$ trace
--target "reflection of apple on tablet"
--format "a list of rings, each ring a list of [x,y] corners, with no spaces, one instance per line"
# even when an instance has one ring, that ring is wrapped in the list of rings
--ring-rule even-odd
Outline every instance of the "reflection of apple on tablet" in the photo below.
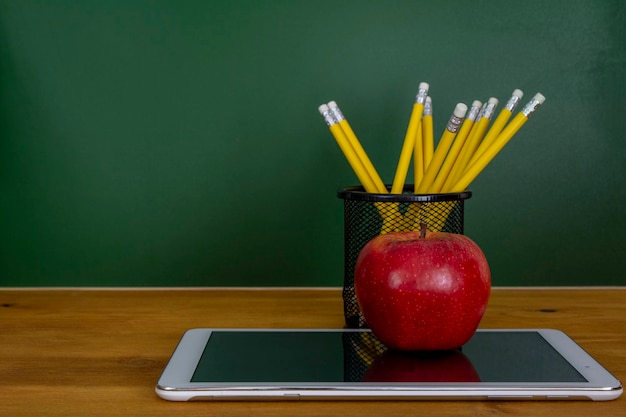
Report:
[[[423,352],[411,352],[388,350],[376,358],[368,368],[362,382],[480,382],[480,377],[469,359],[459,350]]]

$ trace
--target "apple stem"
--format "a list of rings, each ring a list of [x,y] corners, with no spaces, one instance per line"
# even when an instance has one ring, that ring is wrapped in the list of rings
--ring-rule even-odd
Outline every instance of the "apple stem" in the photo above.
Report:
[[[420,222],[420,232],[419,237],[420,239],[424,239],[426,236],[427,228],[427,224],[424,222]]]

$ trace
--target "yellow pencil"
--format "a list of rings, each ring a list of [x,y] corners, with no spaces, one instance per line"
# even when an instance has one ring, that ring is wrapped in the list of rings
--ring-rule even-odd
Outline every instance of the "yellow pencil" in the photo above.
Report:
[[[472,105],[459,130],[435,180],[427,192],[430,194],[440,193],[444,184],[448,177],[462,148],[464,143],[470,132],[475,121],[479,114],[482,104],[479,100],[475,100]]]
[[[420,83],[418,94],[412,112],[402,148],[401,151],[399,160],[392,185],[391,194],[402,194],[404,187],[415,143],[415,130],[419,127],[419,123],[423,110],[425,106],[423,97],[427,92],[429,87],[427,83]]]
[[[414,170],[418,168],[414,178],[419,182],[414,183],[414,193],[417,191],[416,188],[422,181],[433,154],[434,150],[432,107],[432,100],[430,96],[425,97],[420,130],[415,137],[421,139],[422,145],[419,149],[415,149],[416,160]],[[397,231],[403,231],[414,230],[415,226],[420,224],[419,220],[428,217],[426,206],[420,203],[411,203],[405,213],[402,224],[398,226]],[[421,159],[419,154],[421,150]]]
[[[323,117],[332,134],[344,155],[366,192],[371,193],[377,193],[378,190],[373,181],[367,172],[364,166],[359,159],[356,153],[338,122],[334,117],[327,104],[322,104],[318,109],[320,113]]]
[[[333,117],[341,127],[347,139],[363,167],[367,172],[375,187],[377,192],[382,194],[388,192],[379,175],[348,122],[335,101],[330,101],[327,105]]]
[[[450,192],[450,188],[454,185],[463,174],[464,170],[479,144],[489,124],[498,102],[497,98],[491,97],[483,106],[479,115],[478,122],[475,123],[465,144],[448,178],[444,184],[442,191],[445,192]]]
[[[439,141],[430,163],[425,173],[422,181],[417,186],[417,183],[415,192],[418,194],[423,194],[427,193],[434,181],[457,133],[461,125],[467,111],[467,105],[462,103],[458,103],[455,108],[451,117],[450,118],[442,136]]]
[[[427,170],[430,163],[432,159],[434,152],[434,144],[433,121],[433,117],[432,100],[430,96],[428,96],[425,103],[422,120],[423,134],[423,147],[424,169]]]
[[[414,178],[414,185],[418,184],[422,181],[424,174],[425,169],[424,165],[423,148],[423,131],[422,127],[421,118],[420,119],[419,126],[415,134],[414,155],[414,164],[413,168]]]
[[[415,115],[417,121],[414,133],[415,137],[414,150],[414,162],[413,166],[414,178],[414,186],[420,183],[423,177],[425,168],[424,166],[423,153],[422,117],[424,106],[428,93],[429,85],[426,83],[420,83],[419,89],[416,98],[416,103],[414,104],[414,108],[419,105],[418,110]]]
[[[498,136],[512,115],[523,96],[523,91],[516,89],[489,129],[487,133],[472,157],[466,166],[468,167],[472,165],[483,152],[490,147],[493,142]]]
[[[545,101],[545,97],[541,93],[537,93],[530,102],[526,104],[523,108],[503,130],[492,144],[476,161],[472,166],[467,169],[459,180],[455,184],[452,188],[451,192],[460,192],[466,189],[471,183],[493,159],[508,142],[519,130]]]
[[[323,117],[330,131],[366,192],[371,193],[379,193],[378,188],[375,184],[352,146],[340,124],[327,104],[319,105],[319,112]],[[374,204],[383,220],[381,231],[381,235],[389,232],[395,230],[401,216],[401,214],[396,207],[386,207],[386,203],[376,202]],[[384,192],[388,192],[385,187]]]

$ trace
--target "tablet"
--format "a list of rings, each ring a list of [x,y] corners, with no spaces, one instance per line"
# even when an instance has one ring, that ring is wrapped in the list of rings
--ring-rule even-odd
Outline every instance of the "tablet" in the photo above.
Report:
[[[156,385],[156,393],[164,399],[173,401],[218,400],[451,400],[489,399],[504,400],[611,400],[621,396],[621,383],[563,332],[546,329],[479,330],[467,344],[457,350],[437,352],[403,352],[389,350],[367,329],[192,329],[184,333]]]

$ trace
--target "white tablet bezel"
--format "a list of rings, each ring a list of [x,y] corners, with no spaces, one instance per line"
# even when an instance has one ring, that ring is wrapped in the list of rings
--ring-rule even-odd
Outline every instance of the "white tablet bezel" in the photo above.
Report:
[[[368,331],[363,329],[192,329],[185,332],[163,372],[155,388],[156,392],[161,398],[172,401],[213,400],[234,400],[345,399],[401,399],[406,400],[435,399],[446,400],[459,399],[466,400],[470,399],[559,400],[573,399],[603,401],[615,399],[621,395],[623,390],[619,381],[562,331],[549,329],[480,329],[479,332],[537,332],[589,382],[575,383],[459,383],[410,384],[386,383],[374,384],[350,383],[284,384],[268,383],[223,384],[190,382],[198,362],[213,331],[260,332],[268,331],[295,332],[351,332]]]

